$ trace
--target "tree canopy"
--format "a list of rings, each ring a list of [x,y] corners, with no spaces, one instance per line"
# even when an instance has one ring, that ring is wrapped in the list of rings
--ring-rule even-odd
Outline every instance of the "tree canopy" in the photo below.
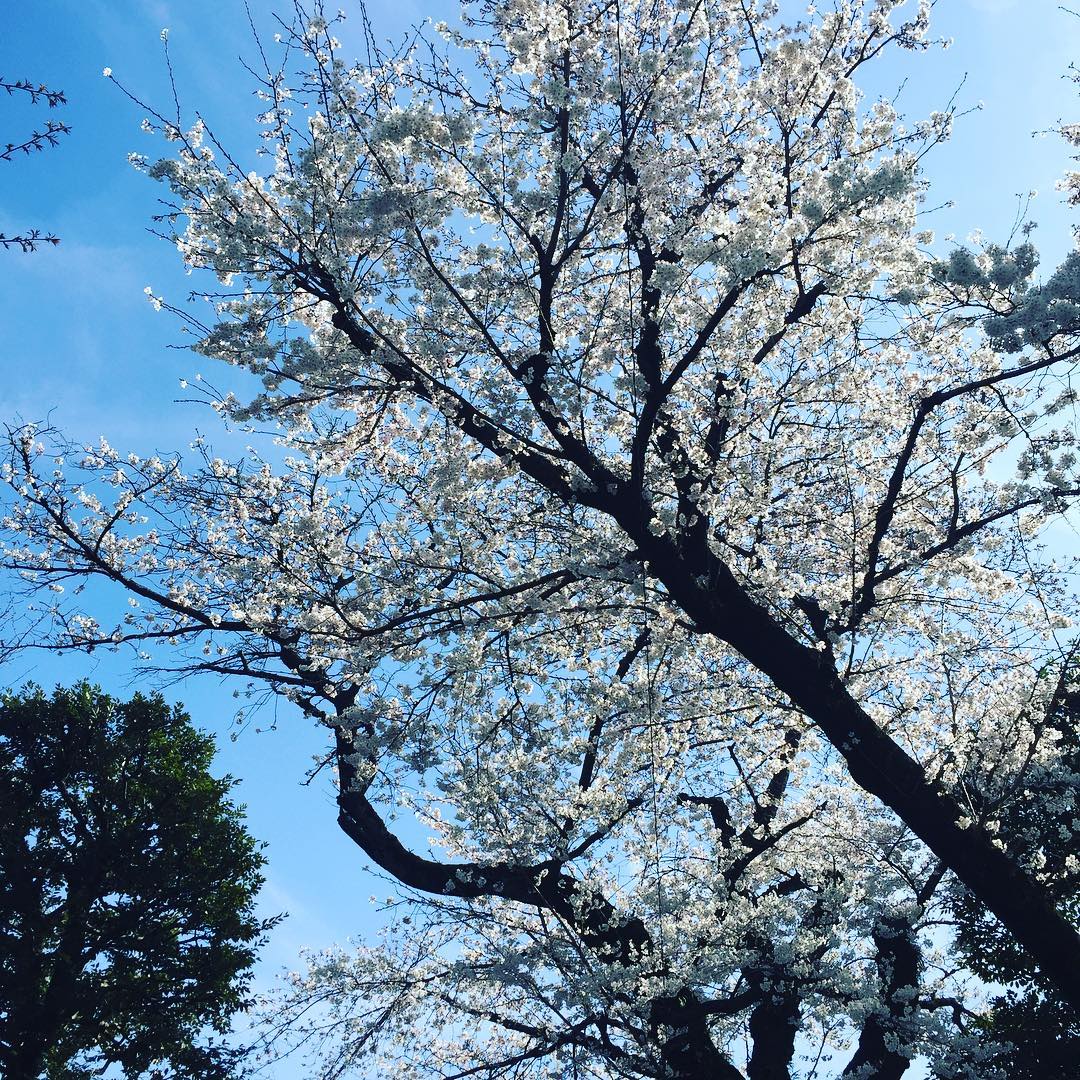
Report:
[[[211,1034],[229,1032],[231,1016],[247,1003],[251,968],[264,932],[277,920],[258,919],[253,911],[264,859],[229,795],[236,781],[212,777],[213,741],[193,727],[185,714],[156,695],[119,702],[85,683],[47,695],[37,687],[0,696],[0,1005],[0,1072],[11,1080],[56,1080],[97,1076],[112,1064],[126,1076],[202,1080],[233,1077],[242,1054]]]
[[[62,650],[133,645],[153,664],[233,676],[254,695],[271,689],[328,729],[341,829],[401,887],[405,910],[380,946],[319,958],[286,1005],[303,1025],[319,1013],[327,1076],[374,1058],[383,1076],[844,1077],[897,1080],[920,1054],[938,1076],[990,1080],[1005,1049],[986,1033],[982,961],[950,934],[961,895],[1029,962],[1065,1009],[1080,1006],[1080,941],[1075,922],[1076,759],[1054,710],[1075,688],[1071,583],[1039,540],[1080,495],[1070,371],[1080,348],[1080,256],[1040,280],[1030,237],[943,253],[920,221],[922,157],[950,133],[949,110],[913,122],[857,86],[882,56],[929,47],[929,3],[840,0],[787,23],[769,0],[519,0],[467,4],[461,21],[384,52],[367,30],[365,61],[344,58],[335,20],[303,7],[259,78],[264,158],[242,164],[202,120],[148,119],[171,144],[168,157],[135,161],[172,193],[160,225],[201,280],[208,307],[170,304],[203,354],[255,373],[263,389],[250,400],[198,384],[230,423],[272,430],[283,447],[223,460],[200,439],[192,457],[145,458],[27,426],[11,431],[7,559],[33,597],[9,643]],[[89,606],[68,586],[80,578],[112,581],[127,610]],[[1054,855],[1024,838],[1026,815],[1054,822]]]

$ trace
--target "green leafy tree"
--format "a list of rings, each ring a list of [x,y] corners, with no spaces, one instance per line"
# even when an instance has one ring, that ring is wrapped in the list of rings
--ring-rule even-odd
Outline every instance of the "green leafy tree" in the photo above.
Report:
[[[223,1077],[236,1074],[243,1054],[220,1043],[234,1013],[246,1004],[253,962],[266,930],[277,920],[256,918],[254,907],[265,859],[244,825],[242,810],[228,798],[236,780],[211,776],[213,740],[193,727],[187,715],[157,695],[120,702],[83,683],[47,695],[36,687],[0,697],[0,934],[0,1073],[11,1080],[88,1077],[116,1065],[126,1077]]]

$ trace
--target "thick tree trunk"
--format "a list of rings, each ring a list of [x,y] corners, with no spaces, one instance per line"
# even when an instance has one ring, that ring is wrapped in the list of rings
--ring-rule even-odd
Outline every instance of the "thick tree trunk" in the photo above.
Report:
[[[95,869],[84,858],[76,858],[65,870],[67,892],[62,911],[50,916],[63,926],[52,952],[46,948],[53,932],[44,914],[45,900],[38,882],[25,872],[12,876],[20,907],[26,917],[25,932],[14,957],[17,977],[26,993],[8,1003],[8,1015],[3,1026],[4,1036],[11,1048],[4,1058],[3,1080],[38,1080],[44,1071],[49,1053],[55,1049],[58,1038],[78,1010],[77,980],[82,968],[86,926],[93,897],[97,892],[98,882]]]
[[[790,1080],[790,1068],[795,1049],[795,1041],[799,1026],[801,1002],[798,994],[778,985],[766,992],[763,1000],[751,1013],[749,1023],[752,1051],[747,1067],[748,1080]]]
[[[76,928],[69,933],[65,933],[56,951],[42,958],[37,979],[27,987],[30,996],[15,1003],[8,1018],[12,1049],[3,1073],[4,1080],[39,1080],[45,1068],[47,1055],[55,1048],[57,1038],[71,1019],[77,1008],[74,994],[76,974],[80,967],[77,944],[81,928]],[[44,994],[39,999],[33,996],[34,985],[41,986],[45,982]]]
[[[884,918],[877,924],[873,934],[877,950],[876,961],[886,1013],[868,1017],[864,1024],[856,1051],[843,1073],[844,1077],[869,1075],[878,1080],[901,1080],[911,1061],[908,1055],[893,1047],[897,1036],[902,1045],[906,1016],[911,1006],[911,993],[917,989],[921,956],[909,923],[903,918]]]
[[[708,1031],[707,1018],[700,1004],[691,992],[686,991],[678,996],[659,998],[652,1003],[650,1021],[653,1036],[661,1046],[662,1063],[672,1080],[744,1080],[743,1075],[716,1048]]]
[[[41,1036],[36,1034],[28,1036],[15,1047],[7,1059],[2,1075],[8,1080],[40,1080],[44,1066],[44,1060],[47,1044]]]
[[[642,529],[628,529],[638,541],[653,573],[700,629],[728,643],[782,690],[816,725],[845,759],[855,783],[889,807],[1005,926],[1072,1006],[1080,1012],[1080,933],[1058,912],[1040,887],[994,844],[983,829],[960,824],[965,814],[957,801],[925,775],[924,770],[872,719],[844,687],[828,655],[795,641],[739,584],[730,571],[703,546],[691,553]]]
[[[15,925],[15,931],[3,944],[8,953],[7,962],[10,967],[10,987],[15,990],[10,1001],[4,1002],[6,1014],[0,1024],[0,1077],[37,1079],[41,1072],[48,1043],[48,1033],[43,1022],[41,1000],[47,981],[44,969],[48,926],[44,913],[45,901],[39,882],[27,868],[33,861],[26,839],[20,835],[14,839],[20,846],[19,856],[7,866],[0,867],[0,871],[5,871],[7,900],[20,917]]]

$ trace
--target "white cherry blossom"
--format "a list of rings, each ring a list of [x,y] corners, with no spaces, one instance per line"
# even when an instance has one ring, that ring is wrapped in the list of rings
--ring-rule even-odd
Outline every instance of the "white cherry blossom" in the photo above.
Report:
[[[313,958],[283,1007],[301,1023],[320,1002],[325,1076],[352,1065],[384,1076],[897,1077],[921,1054],[942,1077],[995,1077],[969,1025],[981,997],[934,928],[961,887],[990,907],[1073,1003],[1080,1001],[1080,938],[1048,898],[1052,866],[997,835],[1001,809],[1029,795],[1029,777],[1069,773],[1051,723],[1072,668],[1070,568],[1047,559],[1039,537],[1080,495],[1069,372],[1080,328],[1080,262],[1071,259],[1039,285],[1033,246],[957,248],[944,262],[928,257],[920,217],[920,157],[949,134],[949,112],[903,125],[892,104],[861,95],[862,69],[885,52],[926,47],[929,3],[841,0],[788,25],[767,0],[516,0],[468,5],[460,26],[438,25],[425,43],[351,64],[321,9],[282,36],[289,62],[261,82],[262,167],[242,166],[199,120],[187,130],[154,115],[170,155],[140,167],[169,187],[176,245],[209,294],[207,323],[181,309],[202,354],[255,374],[263,391],[244,402],[204,380],[191,384],[230,422],[276,432],[278,444],[225,460],[200,441],[189,459],[123,459],[107,445],[69,448],[55,432],[12,432],[6,558],[32,602],[16,638],[66,650],[130,644],[162,666],[230,675],[253,697],[269,687],[328,729],[341,827],[403,890],[381,944]],[[114,582],[124,609],[87,611],[72,585],[88,577]]]

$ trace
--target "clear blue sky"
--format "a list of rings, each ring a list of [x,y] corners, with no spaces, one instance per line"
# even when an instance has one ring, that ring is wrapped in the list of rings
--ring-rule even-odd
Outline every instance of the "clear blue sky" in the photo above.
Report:
[[[172,299],[184,296],[190,286],[173,248],[146,232],[160,191],[126,164],[128,152],[158,150],[139,130],[140,113],[100,74],[106,65],[139,96],[158,103],[170,100],[158,32],[168,26],[181,100],[204,114],[225,141],[249,149],[257,105],[237,58],[253,53],[243,0],[9,0],[0,21],[0,75],[34,80],[65,91],[71,104],[55,115],[74,128],[59,148],[0,168],[0,232],[35,226],[62,236],[60,248],[28,255],[0,252],[0,420],[48,418],[80,441],[104,434],[115,447],[145,453],[187,446],[196,428],[215,439],[216,419],[196,406],[175,404],[181,378],[190,378],[209,363],[170,346],[180,340],[175,322],[146,303],[144,285]],[[961,238],[981,227],[989,238],[1005,238],[1021,193],[1038,190],[1031,214],[1041,224],[1035,235],[1048,270],[1071,245],[1071,219],[1053,188],[1069,159],[1059,138],[1032,136],[1062,120],[1080,120],[1080,97],[1063,77],[1073,59],[1080,61],[1080,20],[1047,0],[939,0],[934,31],[956,41],[949,51],[914,57],[883,70],[874,89],[891,94],[906,74],[901,103],[912,118],[945,105],[959,85],[958,106],[984,105],[959,123],[956,137],[926,162],[933,185],[932,205],[952,198],[957,205],[927,222],[942,236],[951,231]],[[322,947],[370,932],[377,922],[367,897],[390,892],[336,828],[332,793],[323,779],[306,788],[300,783],[322,739],[283,706],[276,731],[255,733],[275,718],[265,712],[233,743],[227,736],[235,707],[230,689],[205,679],[168,689],[165,696],[185,701],[195,721],[219,733],[221,767],[240,777],[252,832],[269,843],[270,866],[264,900],[267,911],[290,911],[266,953],[259,978],[265,985],[282,966],[295,966],[300,946]],[[70,682],[86,676],[121,695],[132,688],[125,658],[52,659],[30,656],[0,671],[4,684]],[[406,0],[371,0],[370,11],[377,33],[395,36],[421,17],[452,18],[457,8]],[[0,139],[6,140],[40,117],[0,98]],[[268,28],[271,4],[250,0],[258,24]],[[279,1080],[302,1075],[295,1067],[281,1067]]]

